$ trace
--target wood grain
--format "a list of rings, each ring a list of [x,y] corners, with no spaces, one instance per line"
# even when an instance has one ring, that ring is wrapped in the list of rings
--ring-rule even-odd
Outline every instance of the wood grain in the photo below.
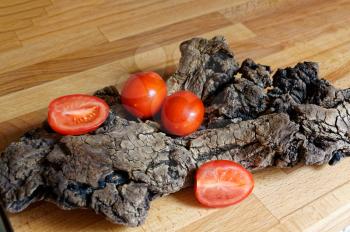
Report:
[[[9,50],[21,47],[22,45],[20,41],[18,39],[15,33],[16,32],[2,32],[4,33],[0,33],[0,51],[3,52],[7,50]]]
[[[135,0],[129,1],[124,0],[120,1],[107,0],[101,3],[95,2],[89,6],[73,8],[73,9],[65,8],[61,13],[47,17],[43,17],[33,20],[34,25],[30,28],[25,28],[16,32],[21,40],[29,39],[35,37],[39,37],[44,34],[70,28],[77,31],[84,29],[95,28],[103,25],[107,25],[114,22],[131,16],[135,16],[140,11],[143,13],[151,14],[155,7],[154,3],[158,3],[157,8],[170,8],[175,4],[174,1],[161,1],[157,0],[139,1]],[[180,3],[185,0],[181,0]]]
[[[108,39],[109,41],[113,41],[119,39],[123,37],[127,37],[142,32],[163,26],[169,25],[177,22],[198,16],[228,7],[233,5],[237,5],[243,2],[242,0],[231,1],[229,0],[218,0],[214,1],[210,0],[195,0],[193,1],[186,1],[183,3],[177,4],[172,7],[168,8],[153,8],[152,12],[147,12],[139,14],[135,18],[132,14],[124,20],[119,20],[113,23],[106,25],[100,26],[100,29]],[[149,17],[149,14],[152,14],[152,17]],[[181,11],[181,14],[177,13]]]
[[[98,29],[94,28],[96,29],[92,29],[75,32],[68,30],[58,32],[45,35],[40,39],[33,39],[22,41],[24,47],[8,51],[1,54],[0,59],[0,73],[2,73],[14,70],[18,68],[37,63],[47,59],[55,58],[55,57],[66,54],[70,52],[89,47],[93,45],[98,44],[105,42],[105,39]]]
[[[46,117],[49,100],[61,95],[73,93],[90,93],[104,86],[113,84],[120,88],[130,73],[142,70],[155,70],[164,76],[174,71],[180,56],[178,46],[182,41],[195,36],[211,37],[219,34],[224,35],[240,61],[247,57],[251,57],[265,64],[271,65],[274,69],[291,65],[303,60],[313,60],[319,62],[321,75],[340,88],[350,88],[350,0],[240,0],[236,1],[224,0],[187,0],[171,1],[149,0],[145,1],[131,0],[0,0],[0,151],[26,131],[39,125]],[[339,231],[350,223],[350,159],[336,166],[309,167],[299,166],[289,170],[271,169],[255,173],[256,186],[251,196],[241,204],[223,209],[209,209],[201,207],[194,198],[192,188],[154,201],[147,220],[143,226],[136,228],[128,228],[112,224],[89,210],[62,211],[50,203],[37,203],[22,213],[9,215],[16,232],[77,231],[219,231],[321,232]]]
[[[281,219],[281,223],[273,227],[270,231],[281,231],[285,230],[290,231],[300,231],[304,229],[306,231],[331,231],[331,229],[341,223],[343,227],[347,226],[349,224],[350,214],[350,201],[348,197],[350,193],[350,185],[348,182],[338,187],[332,191],[318,198],[311,203],[306,205],[287,216]]]
[[[91,47],[41,62],[1,74],[0,75],[2,82],[0,86],[0,95],[4,95],[14,91],[29,88],[39,84],[54,80],[106,64],[122,58],[133,56],[136,52],[151,50],[155,46],[164,46],[175,42],[178,44],[181,40],[217,29],[232,25],[232,23],[227,20],[219,13],[214,13],[194,18],[191,20],[187,20],[165,27],[150,31],[134,36],[108,43],[97,44]],[[206,24],[205,28],[200,26]],[[144,38],[148,38],[146,42]],[[12,84],[16,81],[16,85]]]
[[[241,204],[228,208],[222,209],[212,213],[209,215],[181,229],[180,231],[185,232],[185,231],[192,232],[202,231],[211,232],[232,232],[230,231],[242,232],[265,231],[274,226],[278,224],[278,220],[273,216],[255,196],[251,196]],[[238,217],[241,220],[233,220]],[[207,223],[208,221],[212,221],[211,223]]]
[[[41,0],[21,1],[9,1],[5,0],[7,1],[1,1],[3,2],[1,6],[0,4],[0,16],[7,16],[11,17],[11,15],[21,12],[29,11],[34,9],[47,6],[51,4],[51,1],[49,0]]]
[[[255,188],[255,194],[274,216],[281,219],[291,213],[303,206],[308,204],[317,198],[325,194],[339,186],[349,181],[350,181],[350,176],[343,174],[350,170],[349,169],[350,160],[346,160],[337,166],[306,167],[302,167],[295,171],[287,174],[277,169],[272,169],[256,173],[255,180],[259,183]],[[293,195],[285,194],[292,191]]]

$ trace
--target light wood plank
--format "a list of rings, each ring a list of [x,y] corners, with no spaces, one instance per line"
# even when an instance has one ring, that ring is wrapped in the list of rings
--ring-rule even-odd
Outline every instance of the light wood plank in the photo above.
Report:
[[[0,33],[0,42],[14,40],[18,40],[16,34],[17,33],[12,32],[9,32],[5,33]]]
[[[103,25],[99,27],[109,40],[111,41],[130,36],[143,32],[164,26],[184,20],[205,14],[212,12],[234,5],[238,5],[242,3],[242,0],[233,1],[221,0],[214,1],[210,0],[196,0],[194,1],[189,1],[185,3],[174,5],[176,6],[160,9],[156,9],[152,11],[152,17],[149,17],[149,13],[144,12],[140,12],[137,17],[132,16],[127,17],[123,20],[119,20],[107,25]]]
[[[197,231],[206,232],[246,232],[265,231],[277,224],[278,224],[278,220],[274,217],[271,214],[260,202],[253,194],[241,204],[240,204],[220,210],[205,217],[179,230],[181,232],[199,232]]]
[[[49,0],[31,0],[29,1],[18,1],[16,4],[16,2],[8,4],[4,3],[4,5],[0,7],[0,16],[7,16],[12,14],[16,14],[16,13],[25,11],[33,9],[47,6],[51,4],[51,1]]]
[[[278,67],[282,67],[294,64],[302,60],[306,57],[311,57],[316,55],[328,49],[336,47],[349,41],[350,32],[350,28],[346,27],[341,29],[340,27],[313,39],[308,41],[296,42],[295,45],[287,47],[287,48],[281,51],[265,57],[259,59],[259,62],[267,64],[271,64],[274,69]]]
[[[240,21],[245,22],[250,19],[259,18],[257,17],[263,16],[265,19],[267,14],[271,15],[273,13],[279,11],[284,11],[288,8],[289,9],[296,6],[303,5],[307,2],[310,2],[310,0],[301,1],[279,0],[256,0],[254,1],[247,1],[241,4],[236,6],[228,7],[219,11],[224,17],[234,22]],[[298,11],[293,13],[299,13]],[[262,25],[264,24],[259,24]]]
[[[73,0],[75,1],[69,0],[57,0],[59,1],[54,1],[54,4],[46,7],[45,8],[48,14],[48,16],[52,16],[56,15],[61,14],[68,11],[72,11],[72,10],[86,7],[95,6],[99,5],[105,2],[105,0]]]
[[[257,31],[268,30],[271,32],[273,31],[274,27],[278,27],[274,30],[284,34],[284,30],[288,31],[290,28],[280,28],[282,25],[300,23],[299,19],[304,21],[304,26],[309,27],[310,24],[318,23],[316,22],[312,21],[316,19],[320,22],[316,25],[321,26],[329,21],[334,21],[334,18],[338,12],[331,12],[338,9],[341,10],[340,5],[342,2],[341,0],[337,0],[333,1],[338,4],[330,4],[324,1],[312,0],[308,0],[304,1],[294,1],[296,2],[289,1],[285,2],[282,8],[278,8],[272,12],[264,15],[257,15],[258,17],[245,20],[243,22],[252,27],[256,28]],[[332,13],[333,17],[328,18],[320,17],[320,15],[327,15]],[[299,30],[305,33],[303,28],[299,26]],[[276,37],[280,35],[276,33]],[[314,10],[310,10],[311,7]],[[232,17],[236,17],[233,14]],[[266,17],[267,15],[272,17]],[[276,43],[279,40],[275,40]],[[309,21],[309,16],[311,18]]]
[[[303,207],[291,214],[281,219],[281,224],[272,229],[271,231],[291,231],[295,232],[302,231],[308,232],[331,231],[337,225],[338,221],[345,221],[350,219],[350,201],[349,197],[350,193],[350,182],[343,185],[328,193],[307,205]],[[341,224],[345,227],[348,222]]]
[[[251,57],[254,59],[260,59],[273,54],[277,53],[294,46],[297,43],[309,41],[319,37],[323,35],[330,34],[336,29],[344,28],[344,24],[348,24],[350,19],[348,16],[350,2],[343,4],[342,1],[335,0],[334,4],[325,6],[326,2],[322,1],[313,4],[308,1],[302,4],[299,2],[300,7],[291,8],[281,8],[270,14],[261,16],[244,21],[244,25],[245,25],[257,34],[256,38],[246,41],[242,44],[236,45],[233,44],[234,49],[240,58]],[[298,58],[301,60],[303,59],[302,55]],[[309,10],[311,8],[314,10]]]
[[[330,166],[326,165],[318,167],[302,167],[295,171],[287,174],[277,169],[272,169],[260,172],[255,175],[255,179],[258,184],[255,189],[255,194],[259,200],[263,203],[276,218],[281,219],[296,210],[310,203],[315,199],[325,194],[350,180],[350,176],[343,174],[348,172],[349,169],[350,159],[346,159],[337,166]]]
[[[151,0],[143,2],[135,0],[121,0],[117,1],[109,0],[102,1],[96,1],[92,3],[84,2],[85,6],[75,7],[79,4],[82,5],[78,1],[68,7],[66,3],[62,11],[54,15],[48,15],[48,17],[43,17],[33,20],[34,24],[39,27],[52,26],[52,29],[57,30],[61,29],[60,25],[68,26],[79,25],[90,21],[94,24],[96,22],[100,19],[118,14],[121,18],[123,17],[122,13],[132,13],[135,11],[145,10],[146,11],[150,9],[158,0]],[[165,1],[158,6],[162,7],[171,6],[175,4],[175,3],[169,1]],[[55,4],[54,7],[60,7]],[[48,9],[48,13],[50,12]]]
[[[0,1],[0,7],[3,8],[17,5],[21,4],[28,1],[29,0],[4,0]]]
[[[26,211],[19,214],[14,215],[10,215],[10,219],[14,226],[14,230],[20,232],[38,232],[36,231],[45,232],[63,231],[70,232],[74,232],[80,229],[80,228],[88,226],[98,221],[103,220],[101,216],[97,216],[96,214],[89,210],[76,210],[64,211],[57,208],[58,207],[51,203],[42,203],[35,204],[35,205]]]
[[[122,19],[126,17],[135,17],[138,13],[140,11],[151,14],[154,9],[155,4],[157,3],[157,8],[161,9],[165,7],[171,7],[179,2],[177,1],[161,1],[157,0],[139,1],[134,0],[127,4],[125,4],[125,0],[121,1],[107,1],[108,4],[104,4],[93,6],[68,10],[60,14],[55,15],[51,17],[43,17],[33,20],[35,25],[18,31],[17,33],[20,39],[24,40],[36,37],[44,34],[61,30],[68,28],[74,29],[78,31],[94,28],[99,25],[111,23],[114,21]],[[180,3],[186,0],[179,0]]]
[[[32,20],[33,18],[46,14],[45,10],[42,8],[35,8],[25,11],[16,13],[9,15],[4,16],[0,16],[0,32],[14,32],[19,29],[31,27],[33,25]]]
[[[150,50],[157,46],[163,46],[172,43],[182,41],[191,37],[198,36],[206,32],[214,30],[231,25],[231,22],[227,21],[224,17],[217,13],[213,13],[207,15],[201,16],[191,20],[187,20],[167,27],[151,31],[135,36],[113,42],[105,43],[90,47],[62,56],[36,64],[16,69],[16,70],[0,74],[0,95],[4,95],[15,91],[28,88],[50,81],[54,80],[105,64],[129,56],[133,56],[136,52]],[[242,30],[242,33],[237,33],[239,37],[248,30]],[[206,28],[202,26],[205,22]],[[147,37],[147,41],[143,40]]]
[[[45,11],[43,7],[38,7],[40,8],[35,8],[24,11],[23,11],[9,15],[4,16],[0,16],[0,25],[3,25],[3,23],[16,21],[17,20],[27,19],[30,20],[43,14]]]
[[[31,21],[29,20],[17,20],[13,22],[9,21],[11,22],[2,23],[0,30],[0,33],[13,32],[14,32],[19,29],[23,28],[30,27],[33,25]]]
[[[30,40],[22,41],[22,43],[25,47],[9,51],[1,54],[0,57],[0,73],[11,71],[16,69],[43,61],[47,59],[51,59],[71,52],[77,50],[105,42],[105,39],[97,29],[91,29],[78,32],[73,32],[69,30],[51,34],[44,36],[39,39],[34,39]]]
[[[21,42],[18,40],[16,34],[13,32],[6,32],[4,33],[0,33],[0,52],[2,52],[13,49],[18,48],[22,46]]]

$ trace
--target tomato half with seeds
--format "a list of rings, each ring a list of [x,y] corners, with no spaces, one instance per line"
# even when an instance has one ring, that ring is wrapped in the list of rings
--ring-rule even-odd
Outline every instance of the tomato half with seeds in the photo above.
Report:
[[[251,173],[240,165],[232,161],[226,160],[213,160],[215,161],[210,161],[200,166],[196,173],[195,188],[195,196],[200,203],[208,207],[226,207],[238,203],[244,199],[252,192],[254,185],[254,181]]]
[[[104,100],[97,97],[88,95],[80,94],[73,94],[60,97],[54,100],[49,104],[48,111],[48,122],[52,129],[57,132],[64,135],[79,135],[87,133],[96,130],[108,117],[110,108]]]
[[[167,94],[167,89],[165,81],[163,80],[161,76],[154,72],[142,72],[131,75],[124,85],[121,94],[121,100],[124,107],[129,112],[136,117],[143,119],[149,118],[155,115],[160,109],[165,98]]]

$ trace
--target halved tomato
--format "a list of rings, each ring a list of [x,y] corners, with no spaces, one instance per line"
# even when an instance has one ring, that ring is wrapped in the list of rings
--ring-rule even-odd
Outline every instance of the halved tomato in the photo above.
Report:
[[[197,170],[195,184],[195,196],[200,203],[208,207],[223,207],[235,204],[243,200],[252,192],[254,185],[252,174],[240,165],[232,161],[224,160],[213,160],[215,161],[210,161],[204,164]]]
[[[88,95],[80,94],[73,94],[60,97],[54,100],[49,104],[48,111],[48,122],[52,129],[61,134],[66,135],[79,135],[87,133],[96,129],[105,121],[109,114],[109,107],[105,101],[97,97]]]

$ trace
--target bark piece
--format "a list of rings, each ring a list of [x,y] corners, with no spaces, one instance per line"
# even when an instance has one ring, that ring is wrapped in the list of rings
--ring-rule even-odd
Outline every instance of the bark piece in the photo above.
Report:
[[[168,93],[171,94],[179,90],[190,90],[205,101],[207,97],[215,93],[215,91],[223,85],[229,82],[234,78],[233,75],[237,72],[239,67],[232,51],[230,50],[223,37],[218,36],[213,38],[212,40],[208,40],[201,38],[195,38],[184,42],[180,45],[181,57],[177,71],[167,80]]]
[[[182,56],[178,70],[171,78],[168,83],[170,91],[185,89],[193,91],[205,101],[207,110],[206,117],[202,129],[186,137],[173,137],[161,132],[156,122],[135,120],[125,113],[121,105],[118,91],[113,87],[108,87],[96,92],[96,95],[106,100],[112,109],[105,123],[94,132],[79,136],[61,136],[53,132],[47,125],[27,133],[17,142],[13,142],[0,156],[0,199],[6,209],[12,212],[18,212],[25,209],[29,204],[43,199],[54,202],[63,209],[90,208],[115,223],[131,226],[138,226],[144,222],[152,200],[178,191],[193,184],[193,174],[200,165],[210,160],[221,159],[234,160],[250,170],[258,170],[271,166],[290,167],[302,162],[308,165],[334,164],[350,154],[350,114],[349,89],[339,91],[326,81],[318,78],[318,66],[311,62],[300,63],[292,68],[280,69],[275,73],[273,83],[269,76],[271,71],[268,66],[257,64],[250,60],[244,61],[239,70],[241,77],[233,76],[238,70],[238,65],[223,38],[216,37],[211,40],[197,38],[184,42],[181,46]]]
[[[242,78],[240,79],[236,79],[234,83],[230,84],[215,96],[211,98],[210,102],[206,108],[206,112],[207,124],[209,128],[217,127],[221,124],[224,125],[231,122],[235,122],[243,120],[254,119],[259,115],[266,110],[268,102],[268,97],[263,89],[259,86],[248,80]]]
[[[279,69],[275,74],[273,81],[273,89],[269,90],[269,94],[271,105],[269,112],[281,112],[288,113],[291,119],[300,125],[300,131],[305,137],[305,142],[301,149],[305,152],[303,159],[307,165],[328,163],[333,164],[339,161],[341,158],[349,155],[349,140],[350,120],[349,116],[350,110],[349,99],[349,89],[340,90],[331,85],[328,81],[318,78],[318,64],[311,62],[298,63],[294,68]]]
[[[298,63],[294,68],[278,69],[273,78],[273,86],[276,87],[269,91],[270,96],[274,97],[275,96],[279,97],[286,94],[290,95],[296,104],[315,104],[327,108],[332,108],[341,103],[350,99],[350,89],[338,90],[326,80],[318,78],[319,67],[317,63],[311,62],[304,62],[302,63]]]
[[[265,65],[257,64],[251,59],[246,59],[242,64],[239,70],[239,71],[242,75],[242,78],[252,81],[254,84],[262,88],[266,88],[271,86],[272,84],[272,80],[270,77],[270,73],[271,75],[272,71],[270,67]]]
[[[222,127],[230,123],[239,122],[237,121],[252,119],[256,118],[267,109],[269,100],[265,88],[271,86],[272,82],[270,76],[271,70],[269,66],[257,64],[250,59],[246,59],[242,64],[239,70],[241,74],[241,78],[236,78],[222,86],[216,94],[210,96],[207,101],[206,114],[206,124],[208,128]]]
[[[12,212],[19,212],[33,202],[43,199],[46,193],[46,187],[45,178],[42,176],[43,168],[47,154],[52,150],[55,143],[60,136],[48,133],[43,129],[36,129],[27,133],[17,142],[11,143],[4,153],[2,153],[0,157],[1,161],[0,168],[0,194],[2,202],[6,202],[6,208]]]

